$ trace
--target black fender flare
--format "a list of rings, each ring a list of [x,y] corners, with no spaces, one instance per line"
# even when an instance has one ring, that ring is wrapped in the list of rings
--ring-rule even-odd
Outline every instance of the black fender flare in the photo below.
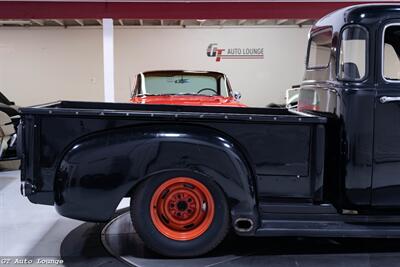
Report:
[[[233,221],[239,217],[247,217],[257,221],[254,175],[249,163],[233,139],[214,129],[204,126],[190,125],[159,124],[120,128],[93,134],[76,141],[64,154],[57,171],[55,184],[56,208],[59,213],[67,217],[89,221],[105,221],[111,218],[122,198],[130,194],[131,190],[140,182],[162,172],[194,171],[212,178],[222,189],[227,196],[231,211]]]

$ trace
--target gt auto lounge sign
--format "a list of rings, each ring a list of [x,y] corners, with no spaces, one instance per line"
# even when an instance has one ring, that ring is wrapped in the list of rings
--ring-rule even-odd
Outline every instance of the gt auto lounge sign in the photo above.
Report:
[[[207,56],[210,57],[215,58],[215,62],[219,62],[223,59],[264,59],[264,48],[219,48],[217,43],[210,43],[208,47],[207,48]]]

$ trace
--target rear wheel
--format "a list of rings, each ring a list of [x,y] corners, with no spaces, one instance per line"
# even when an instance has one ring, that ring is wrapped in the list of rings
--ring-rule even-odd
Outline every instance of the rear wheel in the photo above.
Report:
[[[229,230],[229,211],[224,194],[217,184],[207,177],[194,173],[185,173],[178,175],[162,175],[149,178],[136,189],[131,199],[131,215],[133,223],[138,234],[149,248],[163,255],[175,257],[191,257],[203,254],[211,250],[221,242]]]

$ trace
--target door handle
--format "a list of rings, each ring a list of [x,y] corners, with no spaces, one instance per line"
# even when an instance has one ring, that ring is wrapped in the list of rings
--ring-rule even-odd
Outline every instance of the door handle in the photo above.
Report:
[[[381,97],[380,98],[380,102],[383,104],[387,103],[392,102],[400,101],[400,97],[393,97],[383,96]]]

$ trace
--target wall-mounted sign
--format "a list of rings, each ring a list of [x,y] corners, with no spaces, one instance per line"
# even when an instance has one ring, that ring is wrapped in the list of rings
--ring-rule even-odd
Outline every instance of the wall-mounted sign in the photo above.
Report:
[[[264,48],[219,48],[217,43],[210,43],[208,47],[207,48],[207,56],[210,57],[215,57],[215,62],[219,62],[223,59],[264,59]]]

